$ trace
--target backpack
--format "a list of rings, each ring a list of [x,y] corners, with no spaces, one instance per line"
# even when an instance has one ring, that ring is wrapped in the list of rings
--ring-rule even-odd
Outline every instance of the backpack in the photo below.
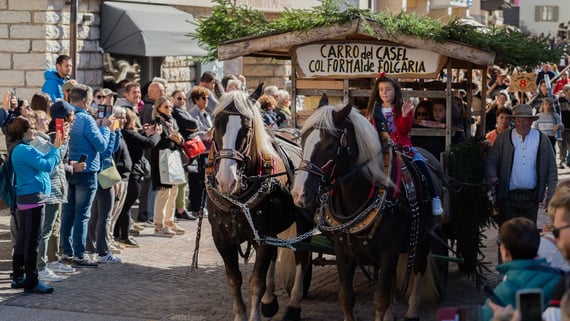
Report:
[[[4,154],[0,156],[0,199],[10,208],[15,208],[16,204],[16,184],[15,173],[12,164],[11,160],[8,155]]]

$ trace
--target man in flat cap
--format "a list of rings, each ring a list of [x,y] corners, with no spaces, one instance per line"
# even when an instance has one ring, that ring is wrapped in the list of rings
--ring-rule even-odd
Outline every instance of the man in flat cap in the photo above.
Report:
[[[485,173],[489,187],[496,186],[496,208],[499,212],[498,223],[500,224],[512,218],[521,216],[529,219],[536,223],[539,204],[544,201],[546,207],[554,191],[558,181],[555,155],[548,137],[538,130],[531,127],[533,122],[539,117],[533,115],[533,108],[527,104],[522,104],[514,107],[512,118],[514,120],[515,128],[503,131],[497,138],[485,162]]]

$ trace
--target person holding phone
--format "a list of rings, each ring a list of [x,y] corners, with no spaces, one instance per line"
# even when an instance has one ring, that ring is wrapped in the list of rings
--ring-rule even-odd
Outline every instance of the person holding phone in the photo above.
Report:
[[[396,80],[386,76],[385,73],[380,73],[377,78],[366,111],[366,116],[373,124],[378,131],[379,139],[381,139],[381,132],[386,132],[395,144],[405,149],[409,150],[408,154],[416,165],[423,173],[427,181],[429,192],[431,198],[432,212],[433,216],[441,216],[443,212],[441,200],[437,193],[431,176],[426,166],[426,159],[413,147],[409,136],[413,123],[413,112],[414,104],[411,99],[404,103],[400,85]]]
[[[503,281],[496,286],[493,292],[505,306],[510,305],[516,309],[517,307],[517,292],[521,290],[538,288],[543,290],[543,307],[547,305],[562,275],[562,271],[547,264],[546,259],[537,257],[540,240],[540,235],[533,221],[527,218],[519,217],[507,221],[502,224],[499,230],[499,246],[502,259],[504,263],[498,266],[497,269],[501,275],[504,275]],[[493,311],[489,303],[490,299],[488,299],[481,309],[481,321],[490,321],[493,316]]]
[[[39,240],[42,233],[43,223],[45,212],[45,204],[51,192],[50,174],[61,160],[60,147],[64,139],[60,134],[56,135],[54,142],[48,152],[44,154],[30,144],[36,136],[36,129],[30,119],[19,115],[10,126],[9,130],[11,139],[15,142],[19,142],[10,152],[12,163],[15,171],[17,188],[16,195],[17,211],[18,230],[13,252],[13,261],[12,288],[24,288],[24,292],[31,293],[44,294],[53,292],[53,287],[46,285],[38,279],[37,261]]]

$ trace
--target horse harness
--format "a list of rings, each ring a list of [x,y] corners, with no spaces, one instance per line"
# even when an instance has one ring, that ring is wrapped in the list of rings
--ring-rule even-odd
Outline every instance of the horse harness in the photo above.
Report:
[[[348,219],[344,219],[335,212],[332,200],[329,196],[329,192],[336,186],[363,168],[367,164],[359,164],[342,177],[333,182],[334,167],[337,159],[327,161],[321,168],[305,160],[300,165],[299,170],[304,170],[321,177],[321,185],[318,192],[320,205],[315,214],[315,221],[319,230],[326,232],[336,232],[341,231],[347,235],[349,246],[351,246],[350,237],[365,238],[364,244],[373,237],[382,220],[382,213],[398,206],[399,182],[403,188],[411,208],[411,224],[407,265],[402,294],[407,290],[411,273],[415,262],[416,250],[419,238],[420,228],[420,208],[418,204],[417,194],[411,171],[407,166],[413,166],[411,162],[401,162],[405,157],[410,157],[409,151],[394,145],[386,132],[381,132],[382,146],[386,146],[383,152],[384,162],[384,172],[389,179],[394,174],[396,178],[396,186],[393,195],[387,197],[387,182],[382,182],[376,186],[377,191],[369,197],[369,202],[363,205],[357,213],[351,215]],[[343,148],[349,155],[351,152],[345,137],[347,130],[340,130],[339,146],[335,158],[339,157]],[[370,279],[373,279],[364,268],[362,264],[358,263],[366,276]],[[392,173],[395,168],[396,172]],[[357,260],[357,256],[353,255]]]

